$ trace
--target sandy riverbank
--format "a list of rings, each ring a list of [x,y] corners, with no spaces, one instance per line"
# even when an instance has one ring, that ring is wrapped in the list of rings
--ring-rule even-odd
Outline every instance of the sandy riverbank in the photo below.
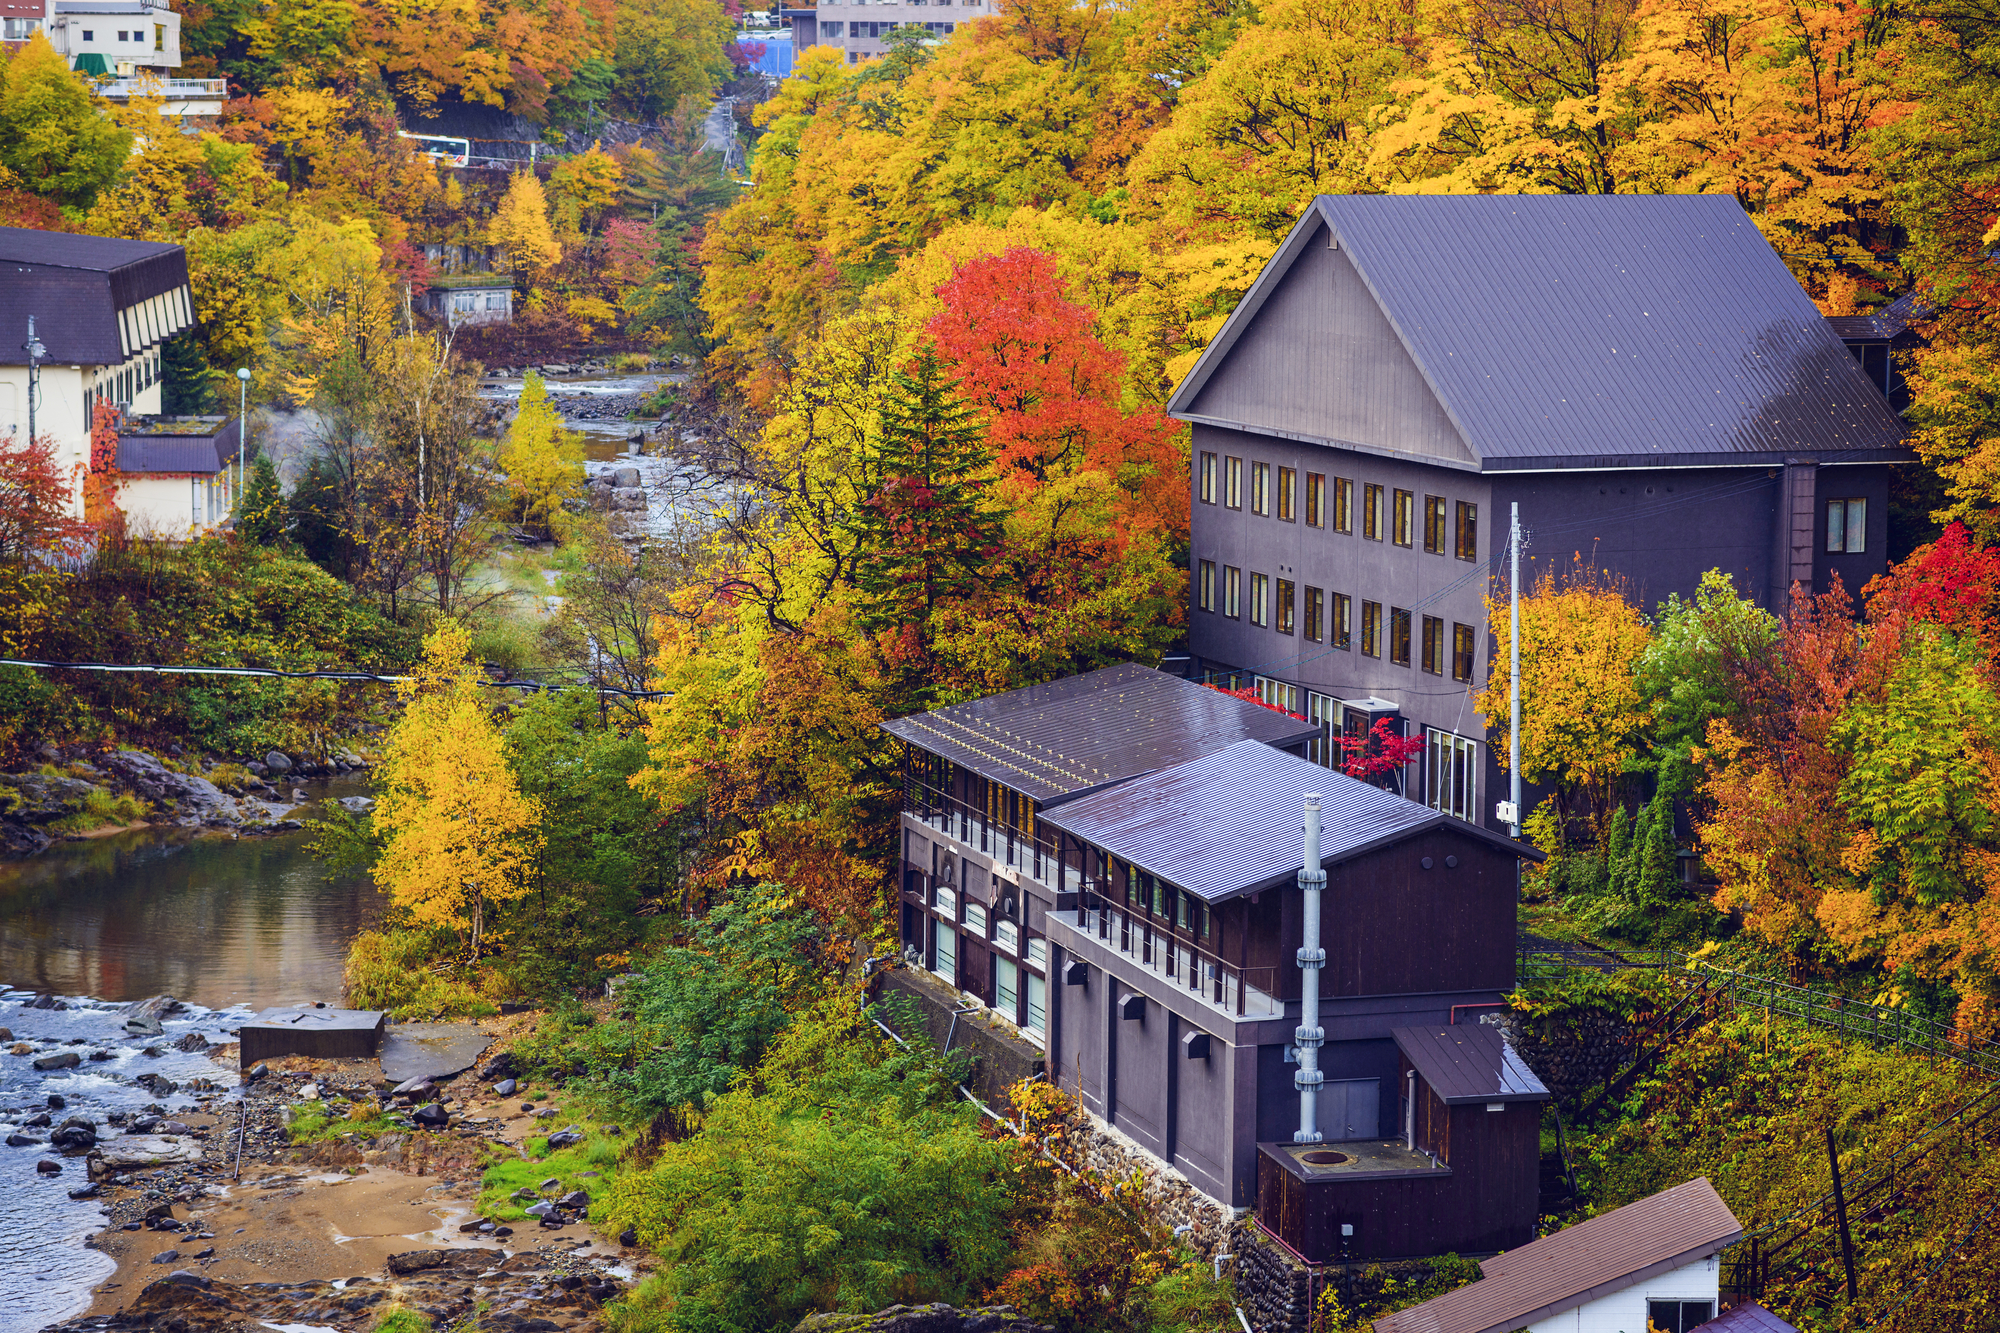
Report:
[[[200,1163],[119,1172],[102,1180],[110,1221],[88,1244],[115,1260],[117,1270],[96,1287],[87,1313],[56,1328],[68,1331],[159,1326],[167,1318],[195,1328],[298,1324],[347,1332],[371,1328],[385,1304],[410,1305],[442,1323],[484,1307],[482,1329],[591,1331],[603,1327],[600,1308],[636,1276],[629,1266],[638,1254],[600,1240],[584,1222],[551,1229],[523,1224],[508,1235],[469,1233],[483,1163],[551,1129],[466,1074],[439,1089],[453,1107],[453,1125],[445,1131],[381,1136],[366,1146],[338,1140],[295,1149],[286,1141],[281,1117],[308,1083],[328,1091],[374,1089],[382,1080],[374,1061],[285,1060],[251,1088],[241,1176],[233,1178],[238,1104],[215,1099],[206,1113],[179,1116],[204,1149]]]

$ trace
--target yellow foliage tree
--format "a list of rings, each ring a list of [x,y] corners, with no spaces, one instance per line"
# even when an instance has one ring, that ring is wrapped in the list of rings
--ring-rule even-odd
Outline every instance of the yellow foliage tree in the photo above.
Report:
[[[406,711],[389,735],[376,777],[375,826],[387,839],[373,873],[396,907],[421,926],[456,930],[475,959],[492,933],[487,928],[486,905],[519,899],[529,891],[529,873],[541,846],[539,804],[523,794],[504,757],[502,738],[483,699],[480,667],[471,657],[469,631],[447,619],[426,640],[423,660],[412,679],[398,686]]]
[[[529,170],[514,175],[489,227],[489,240],[505,252],[510,266],[532,284],[542,272],[560,260],[563,251],[551,227],[547,198],[539,179]]]
[[[583,480],[583,439],[579,432],[565,428],[549,400],[544,379],[532,370],[525,377],[517,414],[500,446],[499,461],[514,502],[524,520],[554,535],[559,525],[565,500],[576,493]]]
[[[588,152],[564,160],[552,172],[548,189],[561,207],[574,214],[574,220],[579,228],[591,228],[619,198],[624,182],[624,172],[616,160],[603,151],[600,144],[594,143]]]
[[[1580,563],[1561,577],[1546,571],[1521,601],[1521,775],[1532,783],[1552,782],[1586,799],[1589,817],[1601,819],[1608,811],[1613,786],[1636,751],[1636,738],[1651,716],[1636,681],[1635,666],[1651,637],[1646,621],[1615,579]],[[1509,713],[1509,678],[1496,670],[1475,702],[1487,719],[1504,719]],[[1497,642],[1494,661],[1508,661],[1511,641],[1509,601],[1503,596],[1487,598],[1490,623]],[[1509,767],[1514,759],[1502,744],[1495,751]]]

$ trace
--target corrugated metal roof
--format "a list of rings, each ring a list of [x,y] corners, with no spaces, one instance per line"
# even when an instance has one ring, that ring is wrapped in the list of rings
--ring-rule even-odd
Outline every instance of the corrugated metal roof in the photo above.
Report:
[[[1709,1322],[1698,1326],[1700,1333],[1800,1333],[1797,1328],[1755,1302],[1742,1302]]]
[[[1549,1100],[1552,1096],[1495,1026],[1474,1023],[1462,1025],[1397,1028],[1391,1034],[1398,1047],[1427,1084],[1448,1104],[1462,1104]]]
[[[884,723],[890,734],[1045,804],[1172,765],[1246,739],[1272,746],[1298,745],[1320,735],[1318,725],[1137,664],[1123,664]]]
[[[240,436],[240,421],[232,420],[221,424],[210,434],[120,432],[117,467],[123,473],[182,473],[211,474],[219,472],[235,460]]]
[[[1376,1333],[1508,1333],[1718,1252],[1741,1237],[1741,1225],[1705,1178],[1699,1178],[1578,1224],[1481,1263],[1480,1281],[1373,1322]]]
[[[179,246],[0,226],[0,327],[21,330],[22,335],[0,339],[0,364],[24,364],[20,349],[29,315],[37,319],[37,336],[49,350],[43,364],[115,365],[124,362],[130,352],[120,334],[119,312],[189,285],[185,251]]]
[[[1276,267],[1297,257],[1300,231],[1329,226],[1484,470],[1779,461],[1806,453],[1822,461],[1907,458],[1902,424],[1739,205],[1730,196],[1320,196],[1271,264]],[[1274,287],[1260,280],[1169,405],[1184,420],[1206,380]]]
[[[1081,797],[1043,815],[1041,820],[1212,902],[1295,877],[1302,865],[1303,797],[1314,792],[1322,796],[1322,863],[1330,864],[1437,826],[1540,860],[1535,850],[1296,756],[1253,742],[1239,742],[1209,755]]]
[[[1934,310],[1914,290],[1904,294],[1870,315],[1828,316],[1825,323],[1842,339],[1887,341],[1900,337],[1915,321],[1933,318]]]

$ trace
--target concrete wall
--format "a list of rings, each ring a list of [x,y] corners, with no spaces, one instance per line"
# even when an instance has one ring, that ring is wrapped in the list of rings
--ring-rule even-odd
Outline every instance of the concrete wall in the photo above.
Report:
[[[1645,1333],[1649,1300],[1707,1300],[1714,1314],[1719,1292],[1718,1260],[1711,1256],[1590,1302],[1575,1309],[1529,1325],[1530,1333]]]
[[[908,997],[915,1005],[928,1036],[937,1048],[971,1053],[975,1061],[966,1086],[975,1095],[1005,1116],[1013,1113],[1006,1091],[1016,1083],[1047,1071],[1042,1050],[979,1013],[954,1015],[957,995],[926,974],[896,968],[883,976],[877,998],[892,994]]]

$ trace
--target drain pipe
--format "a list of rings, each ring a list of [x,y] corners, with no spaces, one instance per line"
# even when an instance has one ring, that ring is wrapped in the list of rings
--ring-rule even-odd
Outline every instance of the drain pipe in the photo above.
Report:
[[[1324,1080],[1318,1065],[1318,1054],[1325,1035],[1320,1025],[1319,982],[1326,955],[1320,946],[1321,892],[1327,878],[1321,864],[1321,811],[1319,794],[1305,795],[1303,863],[1298,878],[1303,894],[1303,942],[1296,956],[1302,972],[1302,1014],[1295,1036],[1299,1067],[1294,1080],[1300,1096],[1300,1125],[1294,1136],[1295,1143],[1308,1144],[1324,1141],[1317,1124],[1317,1097]]]
[[[1414,1133],[1416,1086],[1416,1070],[1406,1071],[1405,1124],[1406,1151],[1414,1152]]]

